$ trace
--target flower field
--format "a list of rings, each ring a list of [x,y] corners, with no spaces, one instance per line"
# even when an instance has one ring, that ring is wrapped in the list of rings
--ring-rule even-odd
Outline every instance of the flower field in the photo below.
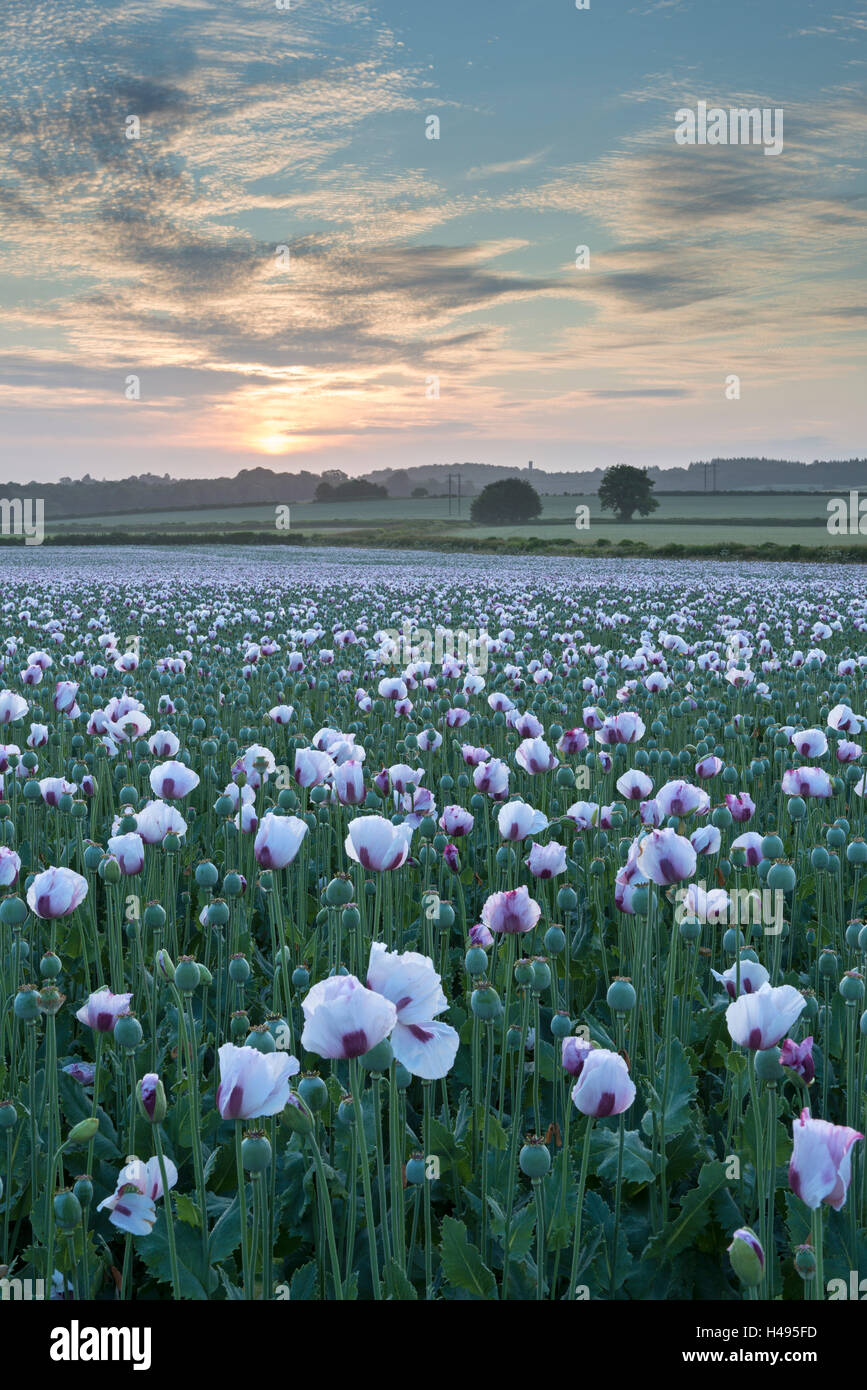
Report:
[[[842,1297],[867,1274],[867,1014],[865,1010],[867,589],[856,568],[576,562],[311,553],[288,560],[251,549],[230,556],[197,551],[10,554],[0,609],[0,1258],[5,1278],[66,1300],[821,1300]]]

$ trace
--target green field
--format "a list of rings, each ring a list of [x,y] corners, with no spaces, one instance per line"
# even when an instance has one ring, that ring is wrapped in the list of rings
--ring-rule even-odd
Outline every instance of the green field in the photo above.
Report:
[[[542,519],[527,526],[478,526],[469,521],[470,501],[464,497],[460,518],[454,501],[450,518],[448,498],[380,499],[352,502],[291,504],[289,529],[302,535],[325,531],[341,535],[360,529],[419,526],[429,540],[434,533],[453,540],[491,537],[529,539],[535,535],[545,540],[594,545],[600,538],[614,544],[627,540],[657,547],[672,543],[724,545],[728,542],[756,546],[771,542],[778,545],[862,545],[862,537],[831,535],[827,529],[827,495],[798,492],[765,494],[659,494],[660,508],[650,517],[623,524],[600,512],[597,496],[544,496]],[[174,512],[145,512],[117,515],[100,515],[48,524],[53,535],[81,532],[158,529],[169,534],[212,529],[216,536],[238,530],[275,530],[277,508],[261,504]],[[590,513],[589,528],[575,528],[576,507],[586,504]]]

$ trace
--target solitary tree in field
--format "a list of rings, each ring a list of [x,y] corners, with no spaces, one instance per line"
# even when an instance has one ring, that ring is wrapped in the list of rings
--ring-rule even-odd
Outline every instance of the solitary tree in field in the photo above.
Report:
[[[636,512],[642,516],[648,515],[659,507],[658,501],[653,495],[654,481],[649,478],[645,469],[622,464],[606,468],[598,493],[601,509],[616,513],[618,520],[628,522]]]
[[[509,478],[486,485],[471,504],[471,521],[491,524],[515,524],[532,521],[541,514],[542,506],[538,493],[529,483],[520,479]]]

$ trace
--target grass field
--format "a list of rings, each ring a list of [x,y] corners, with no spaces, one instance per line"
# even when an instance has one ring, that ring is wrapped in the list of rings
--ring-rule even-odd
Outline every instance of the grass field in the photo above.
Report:
[[[757,546],[769,542],[781,545],[864,545],[862,537],[831,535],[827,530],[827,496],[802,493],[760,494],[659,494],[660,508],[650,517],[623,524],[600,512],[597,496],[544,496],[542,518],[528,526],[477,526],[469,521],[470,502],[464,498],[460,518],[455,504],[450,518],[448,498],[366,500],[354,502],[292,504],[290,510],[290,530],[305,535],[324,530],[343,535],[358,529],[418,526],[429,537],[432,531],[450,539],[499,537],[527,539],[537,534],[546,540],[592,544],[602,538],[614,545],[627,539],[656,547],[672,543],[724,545],[728,542]],[[277,508],[260,504],[173,512],[144,512],[122,515],[101,515],[49,524],[49,532],[57,535],[100,530],[159,530],[169,533],[210,529],[217,535],[243,529],[274,531]],[[575,529],[576,507],[589,507],[589,528]]]

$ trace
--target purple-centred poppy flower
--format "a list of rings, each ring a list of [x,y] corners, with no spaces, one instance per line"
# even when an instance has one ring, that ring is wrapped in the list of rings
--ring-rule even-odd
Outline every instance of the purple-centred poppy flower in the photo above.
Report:
[[[313,986],[302,1001],[305,1023],[300,1043],[304,1049],[324,1058],[353,1058],[363,1055],[389,1036],[397,1020],[397,1010],[393,1002],[375,991],[364,987],[358,979],[351,975],[329,977]]]

